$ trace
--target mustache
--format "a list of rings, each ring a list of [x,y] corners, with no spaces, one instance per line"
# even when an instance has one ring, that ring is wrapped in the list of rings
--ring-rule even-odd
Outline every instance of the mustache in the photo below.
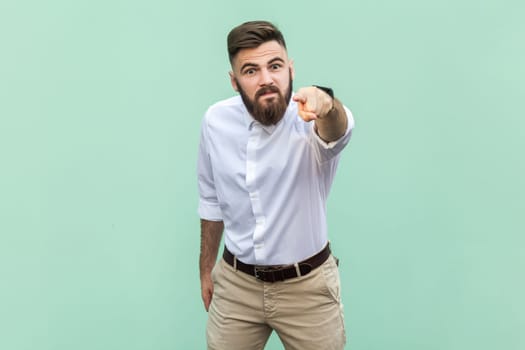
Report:
[[[279,88],[273,85],[269,85],[263,87],[258,90],[257,91],[255,95],[255,99],[257,99],[263,95],[267,93],[280,93]]]

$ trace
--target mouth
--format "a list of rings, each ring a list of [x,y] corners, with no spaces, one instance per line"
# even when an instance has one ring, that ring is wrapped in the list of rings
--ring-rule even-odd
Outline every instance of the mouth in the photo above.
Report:
[[[272,89],[267,89],[263,91],[261,91],[259,92],[257,98],[258,99],[262,99],[267,100],[275,98],[278,94],[278,92]]]

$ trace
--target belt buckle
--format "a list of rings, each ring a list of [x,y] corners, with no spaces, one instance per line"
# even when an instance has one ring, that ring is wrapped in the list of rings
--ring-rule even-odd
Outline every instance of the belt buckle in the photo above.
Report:
[[[254,266],[254,274],[257,279],[266,282],[270,282],[272,283],[278,281],[283,281],[286,279],[283,274],[284,270],[282,266]],[[280,274],[275,274],[278,273]]]
[[[254,276],[259,280],[264,281],[262,273],[266,272],[266,267],[264,266],[259,266],[255,265],[254,268]]]

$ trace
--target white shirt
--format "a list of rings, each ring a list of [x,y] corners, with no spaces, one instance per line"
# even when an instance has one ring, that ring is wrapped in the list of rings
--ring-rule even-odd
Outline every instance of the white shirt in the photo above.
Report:
[[[212,105],[206,113],[202,122],[198,163],[199,203],[198,213],[202,219],[225,222],[225,245],[241,261],[248,264],[267,265],[289,264],[301,261],[319,252],[327,244],[326,203],[336,170],[341,151],[349,141],[354,122],[351,112],[345,107],[348,118],[348,126],[344,136],[335,142],[326,143],[314,132],[314,122],[307,123],[298,116],[297,103],[291,100],[284,116],[277,125],[265,126],[254,120],[245,107],[239,95]]]

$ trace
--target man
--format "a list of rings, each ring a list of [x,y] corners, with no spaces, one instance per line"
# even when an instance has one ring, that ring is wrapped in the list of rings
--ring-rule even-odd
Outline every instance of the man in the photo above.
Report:
[[[228,34],[228,50],[232,70],[230,74],[232,87],[241,95],[217,103],[209,108],[202,123],[198,165],[201,229],[200,273],[202,298],[208,314],[207,335],[208,349],[246,350],[263,349],[272,331],[276,331],[286,349],[344,349],[345,336],[338,269],[328,244],[326,220],[326,201],[335,173],[341,151],[349,140],[354,123],[351,113],[334,97],[331,89],[313,86],[301,88],[293,95],[292,84],[295,73],[292,60],[288,58],[285,41],[280,31],[268,21],[242,23]],[[225,235],[223,258],[215,264],[223,231]]]

